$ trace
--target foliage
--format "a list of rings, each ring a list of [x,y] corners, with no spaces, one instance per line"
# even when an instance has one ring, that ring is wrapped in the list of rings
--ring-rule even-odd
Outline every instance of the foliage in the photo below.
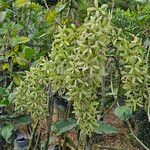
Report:
[[[107,48],[110,42],[111,38],[109,34],[112,30],[112,26],[110,25],[111,15],[105,16],[105,5],[99,11],[98,8],[93,8],[89,9],[87,18],[82,26],[78,29],[74,26],[67,28],[66,26],[60,27],[54,37],[55,39],[53,43],[52,50],[50,57],[50,61],[44,64],[49,64],[45,68],[41,63],[40,65],[44,67],[39,67],[38,71],[36,67],[31,69],[32,72],[28,73],[22,85],[17,88],[16,96],[15,100],[16,104],[16,109],[23,107],[27,108],[31,112],[33,112],[33,102],[35,107],[38,107],[37,110],[40,108],[43,110],[41,107],[45,108],[45,96],[41,98],[43,99],[40,107],[38,102],[42,100],[37,100],[40,96],[37,94],[42,93],[39,89],[35,90],[34,86],[38,87],[35,81],[33,82],[32,80],[37,77],[37,81],[42,78],[43,79],[47,79],[47,73],[51,81],[51,85],[54,91],[54,92],[58,91],[62,94],[66,92],[72,102],[73,101],[75,112],[78,119],[78,123],[83,131],[86,133],[91,132],[96,124],[96,120],[97,108],[98,105],[96,93],[101,81],[102,76],[104,72],[105,61],[106,61]],[[24,93],[33,93],[32,89],[34,89],[33,99],[36,99],[31,101],[31,94],[27,97]],[[40,89],[43,90],[44,86]],[[96,37],[97,41],[94,41]],[[29,84],[29,87],[25,86]],[[32,78],[27,77],[31,76]],[[40,71],[43,73],[38,72]]]
[[[126,121],[130,118],[132,111],[136,111],[140,107],[145,107],[149,115],[150,102],[149,101],[150,91],[149,86],[150,82],[149,69],[149,49],[147,45],[145,50],[142,45],[144,40],[146,44],[149,43],[149,3],[144,3],[133,1],[115,1],[113,12],[109,13],[107,8],[112,7],[107,0],[99,1],[100,6],[103,2],[107,2],[108,6],[103,4],[100,8],[96,0],[94,2],[95,7],[88,7],[88,5],[92,6],[93,2],[89,2],[85,0],[75,0],[59,2],[56,6],[44,2],[39,5],[29,0],[18,0],[14,1],[0,1],[0,35],[0,49],[1,69],[0,71],[3,75],[1,82],[3,88],[0,89],[1,106],[5,107],[10,105],[14,96],[15,114],[5,116],[6,125],[1,133],[7,141],[15,128],[16,124],[31,124],[30,115],[24,115],[24,113],[30,113],[33,119],[40,120],[48,120],[48,131],[53,127],[52,131],[63,138],[65,144],[67,137],[65,133],[79,125],[82,133],[91,135],[94,132],[98,134],[111,134],[117,132],[116,128],[104,122],[97,119],[97,115],[100,114],[102,118],[109,112],[121,97],[124,97],[127,106],[122,106],[115,109],[115,113],[121,120]],[[73,104],[76,119],[69,118],[65,113],[65,117],[52,125],[51,123],[53,112],[50,103],[53,103],[53,95],[57,93],[67,98],[69,104]],[[12,87],[7,94],[4,89],[10,84]],[[115,98],[114,105],[108,107],[107,103],[109,99],[112,103]],[[30,146],[32,147],[33,138],[36,138],[34,129],[33,131],[34,136],[31,137]],[[48,133],[46,144],[48,148],[49,137],[50,133]],[[141,40],[136,36],[144,38]],[[35,127],[37,131],[38,122]],[[14,94],[11,89],[14,88]],[[15,115],[19,112],[19,116]],[[34,141],[38,142],[38,138]],[[54,28],[56,29],[53,35]],[[39,138],[41,133],[38,133]]]
[[[95,126],[94,131],[95,133],[100,134],[108,134],[117,133],[117,129],[111,125],[103,122],[102,121],[98,121],[99,126]]]
[[[131,106],[134,111],[138,108],[136,107],[143,107],[145,102],[148,104],[149,90],[148,86],[150,83],[149,69],[148,62],[149,52],[146,52],[145,49],[143,49],[141,45],[142,45],[141,41],[137,38],[135,37],[133,41],[129,43],[127,40],[123,39],[118,49],[120,57],[120,64],[122,67],[122,72],[121,70],[122,76],[122,84],[123,82],[122,88],[123,88],[125,93],[124,94],[126,97],[126,103],[130,106]]]
[[[26,111],[28,110],[29,114],[30,112],[33,118],[41,118],[41,119],[46,117],[48,112],[47,102],[47,98],[46,87],[49,82],[49,77],[48,75],[49,71],[50,70],[46,71],[48,67],[43,63],[39,63],[39,64],[35,66],[30,68],[30,72],[26,72],[26,75],[23,81],[20,82],[20,86],[18,86],[15,90],[14,94],[15,96],[14,100],[15,104],[15,110],[19,112]]]
[[[133,41],[129,42],[128,40],[121,36],[119,30],[114,28],[111,24],[111,15],[106,14],[106,6],[104,5],[99,9],[98,7],[94,8],[89,8],[87,17],[82,25],[78,29],[75,25],[59,27],[54,36],[54,40],[50,56],[50,60],[40,64],[36,67],[31,68],[21,85],[17,89],[15,101],[16,105],[16,109],[24,110],[24,108],[29,110],[33,116],[39,115],[39,117],[46,112],[46,96],[44,89],[47,84],[51,84],[53,92],[58,92],[66,95],[70,98],[68,100],[73,102],[74,107],[74,111],[78,120],[80,127],[84,133],[89,133],[93,130],[95,125],[98,126],[96,119],[98,103],[97,91],[101,86],[102,79],[105,74],[105,68],[107,61],[107,56],[111,53],[115,56],[119,57],[121,70],[122,86],[125,93],[126,103],[135,110],[139,107],[143,106],[148,97],[148,89],[146,88],[149,83],[148,69],[146,65],[145,52],[140,41],[135,36]],[[33,93],[28,96],[24,93]],[[42,82],[37,85],[38,81]],[[38,106],[40,101],[40,107]],[[113,45],[114,49],[111,48]]]
[[[52,81],[52,87],[55,91],[59,91],[63,93],[67,91],[67,96],[68,94],[70,100],[73,101],[75,112],[78,119],[78,123],[85,133],[87,133],[91,131],[96,123],[97,106],[98,106],[97,98],[96,94],[97,90],[101,83],[101,79],[104,72],[105,60],[106,62],[107,46],[109,45],[111,37],[109,35],[112,29],[110,22],[111,16],[104,17],[105,15],[103,10],[97,10],[97,8],[91,8],[88,12],[88,16],[83,24],[80,28],[76,29],[74,27],[70,28],[59,28],[58,32],[55,37],[52,48],[52,51],[50,55],[50,59],[51,66],[50,77]],[[101,12],[104,16],[100,16]],[[101,9],[105,9],[104,5],[103,8]]]
[[[44,9],[41,6],[36,4],[29,1],[22,1],[20,2],[19,0],[13,3],[8,1],[9,2],[1,2],[1,10],[0,15],[1,13],[0,32],[1,36],[0,41],[0,49],[1,53],[0,57],[1,61],[1,72],[5,73],[6,78],[14,78],[14,83],[19,84],[18,82],[21,75],[20,72],[21,71],[31,66],[34,61],[40,58],[40,56],[46,55],[48,48],[49,50],[51,46],[52,32],[52,24],[46,21],[45,17],[47,12],[42,10]]]
[[[117,107],[114,112],[116,116],[118,116],[121,120],[126,121],[132,116],[132,112],[129,106],[119,106],[121,107]]]
[[[138,128],[137,134],[139,138],[146,146],[150,147],[150,141],[148,139],[150,138],[148,138],[150,135],[150,123],[147,116],[147,112],[142,108],[140,109],[139,109],[135,115],[137,128]]]
[[[67,120],[63,119],[59,121],[54,123],[52,127],[53,131],[57,133],[57,135],[61,135],[62,133],[66,133],[65,132],[70,130],[76,127],[77,125],[77,121],[76,120],[71,118],[70,118],[65,119]]]
[[[131,10],[135,10],[139,4],[143,3],[144,2],[146,1],[144,0],[145,1],[141,0],[131,0],[133,1],[129,0],[123,0],[125,1],[119,0],[99,0],[99,4],[101,5],[105,3],[107,3],[107,5],[111,8],[113,4],[112,4],[114,1],[114,6],[115,8],[119,8],[125,10],[129,10],[127,9]]]
[[[113,21],[116,26],[123,29],[124,30],[124,34],[128,35],[129,34],[133,34],[143,39],[143,41],[148,38],[150,38],[149,36],[150,31],[149,26],[150,18],[149,14],[150,8],[150,2],[143,4],[135,10],[126,10],[126,11],[119,8],[118,8],[114,10]]]

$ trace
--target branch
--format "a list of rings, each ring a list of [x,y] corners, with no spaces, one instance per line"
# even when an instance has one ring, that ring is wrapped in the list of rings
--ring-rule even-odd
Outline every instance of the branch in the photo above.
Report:
[[[48,146],[51,133],[51,125],[52,121],[53,109],[53,97],[50,86],[49,85],[47,91],[47,95],[48,109],[48,116],[47,125],[48,123],[47,128],[47,139],[45,145],[45,150],[48,150]]]
[[[37,121],[33,129],[33,130],[30,141],[29,145],[27,150],[31,150],[32,148],[32,146],[34,139],[37,129],[37,128],[39,124],[39,120],[37,120]]]
[[[146,150],[150,150],[145,144],[144,146],[144,143],[135,135],[133,131],[130,123],[129,122],[128,120],[127,123],[129,127],[129,129],[132,135],[139,144]]]
[[[97,145],[95,146],[101,149],[116,150],[125,150],[122,148],[113,147],[105,146]]]
[[[146,75],[146,81],[145,79],[146,84],[146,88],[148,93],[148,108],[147,112],[149,123],[150,121],[150,91],[148,85],[148,79]],[[149,63],[150,49],[148,45],[148,50],[146,59],[146,63],[147,73],[148,75],[149,67]]]
[[[122,77],[119,63],[119,59],[118,59],[114,56],[110,56],[108,57],[112,57],[115,61],[118,73],[119,78],[118,85],[117,95],[116,95],[114,103],[108,108],[108,111],[107,109],[101,117],[102,118],[113,109],[113,108],[117,103],[119,99],[119,97],[121,86],[122,80],[121,79],[121,75]]]

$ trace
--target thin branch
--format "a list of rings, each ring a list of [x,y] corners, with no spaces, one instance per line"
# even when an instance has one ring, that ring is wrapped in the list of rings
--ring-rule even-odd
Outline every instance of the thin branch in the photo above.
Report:
[[[68,102],[68,104],[67,109],[65,114],[64,119],[67,119],[68,118],[71,111],[71,102]],[[67,136],[67,132],[65,132],[64,137],[63,148],[61,149],[66,150]]]
[[[30,141],[29,145],[27,150],[32,150],[32,146],[34,139],[37,129],[37,128],[39,124],[39,120],[38,120],[35,125],[33,129],[33,130]]]
[[[38,150],[37,149],[40,142],[41,135],[41,131],[39,131],[39,133],[34,147],[34,150]]]
[[[132,135],[139,144],[146,150],[150,150],[139,138],[135,135],[133,131],[130,123],[129,122],[128,120],[127,123],[129,127],[129,129]]]
[[[132,129],[131,124],[130,125],[129,121],[126,121],[128,125],[130,131],[132,135],[139,144],[146,150],[150,150],[143,142],[139,139],[138,138],[134,133]],[[115,91],[113,89],[113,85],[112,87],[112,91]]]
[[[114,103],[108,108],[108,111],[107,109],[101,117],[102,118],[113,109],[113,108],[117,103],[119,99],[119,95],[120,93],[122,80],[121,79],[121,75],[122,77],[119,63],[119,59],[118,59],[114,56],[110,56],[108,57],[112,57],[115,61],[118,73],[119,78],[118,83],[118,88]]]
[[[48,150],[48,146],[51,133],[51,125],[52,121],[53,107],[53,97],[52,92],[50,86],[48,86],[47,92],[47,96],[48,108],[48,112],[47,127],[47,139],[45,145],[45,150]]]
[[[123,148],[111,147],[107,146],[95,145],[96,147],[102,149],[115,150],[125,150]]]
[[[148,85],[148,79],[146,75],[146,81],[145,79],[146,84],[146,88],[148,93],[148,108],[147,112],[149,123],[150,121],[150,91]],[[149,63],[150,49],[148,45],[148,50],[146,59],[146,63],[147,73],[148,75],[149,67]]]
[[[44,0],[45,7],[49,10],[51,8],[49,8],[47,3],[46,0]]]

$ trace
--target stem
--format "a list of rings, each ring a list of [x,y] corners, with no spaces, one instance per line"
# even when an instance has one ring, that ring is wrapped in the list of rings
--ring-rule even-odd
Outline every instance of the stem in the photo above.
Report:
[[[64,119],[67,119],[69,116],[71,109],[71,103],[69,101],[67,108]],[[61,149],[66,150],[67,136],[67,132],[65,132],[64,139],[63,148]]]
[[[101,117],[104,112],[105,105],[106,99],[106,93],[105,80],[105,76],[103,76],[102,79],[101,83],[102,85],[102,100],[101,107],[100,111],[101,111],[100,113]],[[100,118],[103,119],[103,117]],[[105,71],[104,70],[104,72],[105,72]]]
[[[48,4],[47,4],[46,0],[43,0],[46,8],[49,10]]]
[[[125,150],[123,148],[111,147],[105,146],[97,145],[95,146],[101,149],[116,150]]]
[[[146,89],[148,93],[148,108],[147,112],[149,123],[150,121],[150,92],[148,84],[148,78],[146,74],[146,79],[145,80],[146,84],[145,82],[146,86]],[[148,75],[149,69],[149,63],[150,49],[148,45],[148,50],[146,60],[146,65],[147,71],[146,69]]]
[[[145,146],[144,143],[135,135],[133,131],[130,123],[129,122],[128,120],[127,122],[128,126],[131,133],[131,134],[140,145],[146,150],[150,150],[147,146],[146,148],[146,144]],[[112,87],[112,91],[115,91],[113,89],[113,85]],[[118,105],[120,106],[119,103]]]
[[[30,141],[29,146],[27,150],[32,150],[32,146],[34,139],[37,129],[39,122],[39,120],[38,120],[35,125],[33,129],[33,130]]]
[[[128,127],[129,125],[129,129],[131,133],[131,134],[140,145],[146,150],[150,150],[139,138],[135,135],[133,131],[130,123],[128,122],[130,121],[127,121]]]
[[[66,16],[69,17],[71,11],[72,1],[72,0],[69,1],[69,5],[68,8],[69,6],[68,11]]]
[[[80,142],[80,129],[78,129],[77,136],[77,145],[76,150],[80,149],[79,148]]]
[[[90,139],[89,135],[86,135],[86,150],[91,150],[91,146]]]
[[[118,73],[119,78],[118,82],[118,86],[117,95],[116,95],[114,103],[110,106],[108,110],[107,109],[101,117],[102,118],[113,109],[113,108],[117,103],[118,102],[121,89],[121,84],[122,82],[121,77],[122,77],[119,63],[119,59],[118,59],[114,56],[108,56],[111,57],[115,60]],[[112,90],[112,92],[113,92],[113,91]]]
[[[48,122],[47,129],[48,127],[47,132],[47,139],[45,145],[45,150],[48,150],[48,146],[51,133],[51,125],[52,121],[53,107],[53,97],[51,91],[51,89],[48,85],[47,94],[48,108],[48,117],[47,124]]]
[[[41,135],[41,131],[40,131],[37,138],[35,145],[34,150],[37,150],[39,142],[40,142]]]

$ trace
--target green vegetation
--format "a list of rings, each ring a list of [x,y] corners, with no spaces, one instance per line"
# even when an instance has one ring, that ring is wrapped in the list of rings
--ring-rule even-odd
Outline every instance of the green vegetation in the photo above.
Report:
[[[150,1],[120,1],[94,0],[94,2],[89,0],[52,1],[50,0],[36,1],[26,0],[12,0],[6,1],[0,0],[0,79],[0,141],[2,141],[2,148],[5,149],[13,148],[15,140],[21,130],[19,125],[24,125],[27,129],[29,140],[28,150],[33,149],[47,150],[51,140],[56,140],[55,135],[59,139],[56,147],[60,147],[64,150],[72,148],[77,149],[91,150],[93,145],[90,141],[95,133],[102,135],[118,133],[116,127],[110,124],[105,121],[108,113],[114,113],[120,120],[125,122],[136,142],[145,149],[149,150],[150,144],[145,138],[141,139],[141,135],[146,137],[146,135],[141,134],[144,127],[139,124],[139,117],[142,121],[141,110],[146,114],[145,125],[148,135],[150,132],[150,47]],[[130,120],[135,114],[140,114],[134,122],[139,128],[138,138],[131,127]],[[69,137],[68,133],[73,130],[78,132],[76,142]],[[56,109],[58,113],[57,121],[53,121]],[[43,124],[48,124],[44,131],[40,129]],[[40,135],[45,134],[44,138]]]

